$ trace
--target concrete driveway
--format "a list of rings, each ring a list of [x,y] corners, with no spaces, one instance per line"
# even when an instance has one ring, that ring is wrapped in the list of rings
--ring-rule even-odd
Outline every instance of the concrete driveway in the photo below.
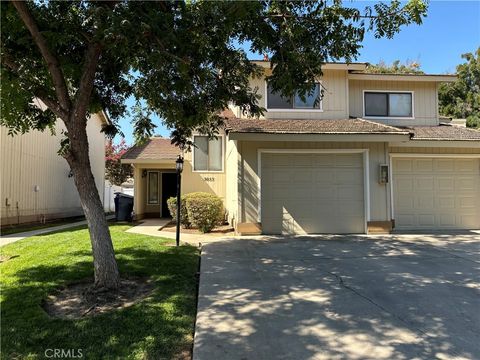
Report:
[[[480,359],[480,235],[472,233],[443,235],[392,235],[380,237],[340,236],[318,236],[271,238],[244,238],[207,244],[203,249],[202,256],[198,312],[193,356],[195,360],[240,359]]]

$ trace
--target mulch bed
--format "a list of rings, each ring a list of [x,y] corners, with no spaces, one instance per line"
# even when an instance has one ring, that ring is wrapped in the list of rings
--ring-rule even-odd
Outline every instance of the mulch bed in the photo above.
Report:
[[[211,234],[222,234],[220,235],[232,233],[232,235],[234,231],[233,227],[227,224],[228,225],[224,225],[218,226],[211,231],[211,232],[206,234],[206,235]],[[175,222],[170,222],[162,228],[161,227],[161,231],[175,232],[176,230],[176,226]],[[193,228],[187,229],[182,227],[181,229],[181,233],[190,234],[203,234],[202,232],[197,229]]]
[[[96,315],[118,309],[129,307],[141,301],[149,296],[152,292],[154,288],[153,282],[146,278],[126,278],[121,279],[119,288],[115,291],[95,290],[92,287],[93,280],[91,279],[69,285],[64,288],[60,289],[54,294],[50,295],[42,304],[44,310],[52,317],[67,319],[77,319]]]

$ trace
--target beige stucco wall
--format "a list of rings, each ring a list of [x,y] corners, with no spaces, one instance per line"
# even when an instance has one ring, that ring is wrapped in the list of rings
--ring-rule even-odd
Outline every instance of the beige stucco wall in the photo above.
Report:
[[[369,177],[370,181],[369,185],[370,199],[370,220],[389,220],[389,198],[388,194],[389,188],[386,184],[378,184],[378,171],[379,165],[388,163],[387,143],[379,142],[364,143],[362,142],[346,143],[330,142],[274,142],[270,141],[262,142],[239,142],[238,146],[239,150],[238,209],[238,213],[239,222],[258,222],[258,186],[259,182],[258,169],[258,149],[369,149]]]
[[[57,154],[64,126],[60,121],[56,123],[55,131],[56,135],[52,136],[48,130],[44,132],[34,131],[21,135],[9,136],[6,127],[0,127],[1,155],[0,161],[1,177],[1,219],[2,225],[14,223],[39,221],[43,218],[47,219],[80,215],[83,214],[78,195],[73,179],[68,177],[69,167],[66,161]],[[101,128],[101,119],[94,114],[87,124],[87,131],[89,138],[89,151],[92,170],[100,196],[103,201],[105,167],[104,156],[105,141],[104,134],[100,132]],[[38,186],[39,192],[34,191],[35,186]]]
[[[238,162],[238,156],[237,141],[231,140],[227,141],[226,148],[226,176],[225,180],[226,191],[225,206],[227,213],[228,222],[235,227],[238,219],[238,169],[239,171]]]
[[[225,201],[226,193],[226,165],[225,156],[223,156],[223,171],[219,172],[205,172],[193,171],[193,164],[192,159],[193,151],[189,152],[186,152],[184,156],[184,170],[182,176],[182,194],[194,192],[205,192],[214,193]],[[222,135],[223,149],[225,149],[225,137]]]
[[[418,125],[438,125],[437,83],[433,82],[394,81],[368,80],[349,80],[349,108],[350,116],[359,117],[363,117],[363,90],[414,91],[414,119],[387,119],[375,118],[374,121],[382,122],[391,125],[405,126]]]
[[[226,204],[226,168],[227,170],[225,153],[223,159],[223,171],[219,172],[203,172],[193,171],[193,151],[184,152],[184,169],[182,174],[181,193],[185,194],[193,192],[206,192],[215,194],[221,198]],[[143,170],[161,170],[170,172],[175,170],[175,160],[159,160],[159,163],[135,163],[134,168],[134,194],[135,198],[134,203],[134,210],[138,218],[142,218],[146,215],[160,214],[160,205],[147,205],[147,182],[146,177],[142,177]],[[227,147],[226,142],[225,135],[222,131],[220,135],[223,142],[223,149]],[[161,181],[160,183],[160,192],[161,190]]]
[[[347,100],[348,96],[347,85],[347,72],[344,70],[324,70],[324,75],[317,80],[321,81],[324,88],[324,97],[322,101],[322,110],[300,111],[269,111],[264,114],[264,118],[275,119],[343,119],[348,118],[348,104]],[[259,102],[259,106],[266,108],[265,98],[266,86],[264,78],[256,78],[249,81],[252,88],[258,87],[258,94],[262,96]],[[237,112],[236,116],[243,116]]]

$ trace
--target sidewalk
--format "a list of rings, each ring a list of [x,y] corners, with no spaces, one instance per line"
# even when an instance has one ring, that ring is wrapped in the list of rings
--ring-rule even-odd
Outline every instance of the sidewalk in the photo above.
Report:
[[[55,226],[50,227],[41,229],[18,233],[8,235],[0,236],[0,246],[2,246],[30,237],[44,234],[57,231],[75,227],[87,224],[86,219],[82,221],[74,222],[72,223]],[[113,219],[114,215],[107,216],[107,220]]]
[[[168,224],[172,220],[168,219],[145,219],[139,224],[125,231],[126,232],[172,239],[176,239],[176,233],[169,231],[162,231],[161,228]],[[233,235],[215,234],[200,234],[182,233],[181,230],[180,238],[180,242],[184,244],[186,243],[197,247],[199,243],[203,244],[208,243],[222,241],[233,238]]]

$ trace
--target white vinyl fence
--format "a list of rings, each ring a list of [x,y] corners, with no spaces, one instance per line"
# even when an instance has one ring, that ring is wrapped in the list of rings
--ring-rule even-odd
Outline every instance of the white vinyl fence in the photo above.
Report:
[[[105,212],[114,212],[115,210],[115,205],[114,201],[115,197],[115,193],[120,192],[129,195],[133,196],[134,195],[133,190],[133,188],[129,187],[128,188],[124,188],[120,186],[112,185],[106,181],[105,185],[104,198],[104,208]]]

